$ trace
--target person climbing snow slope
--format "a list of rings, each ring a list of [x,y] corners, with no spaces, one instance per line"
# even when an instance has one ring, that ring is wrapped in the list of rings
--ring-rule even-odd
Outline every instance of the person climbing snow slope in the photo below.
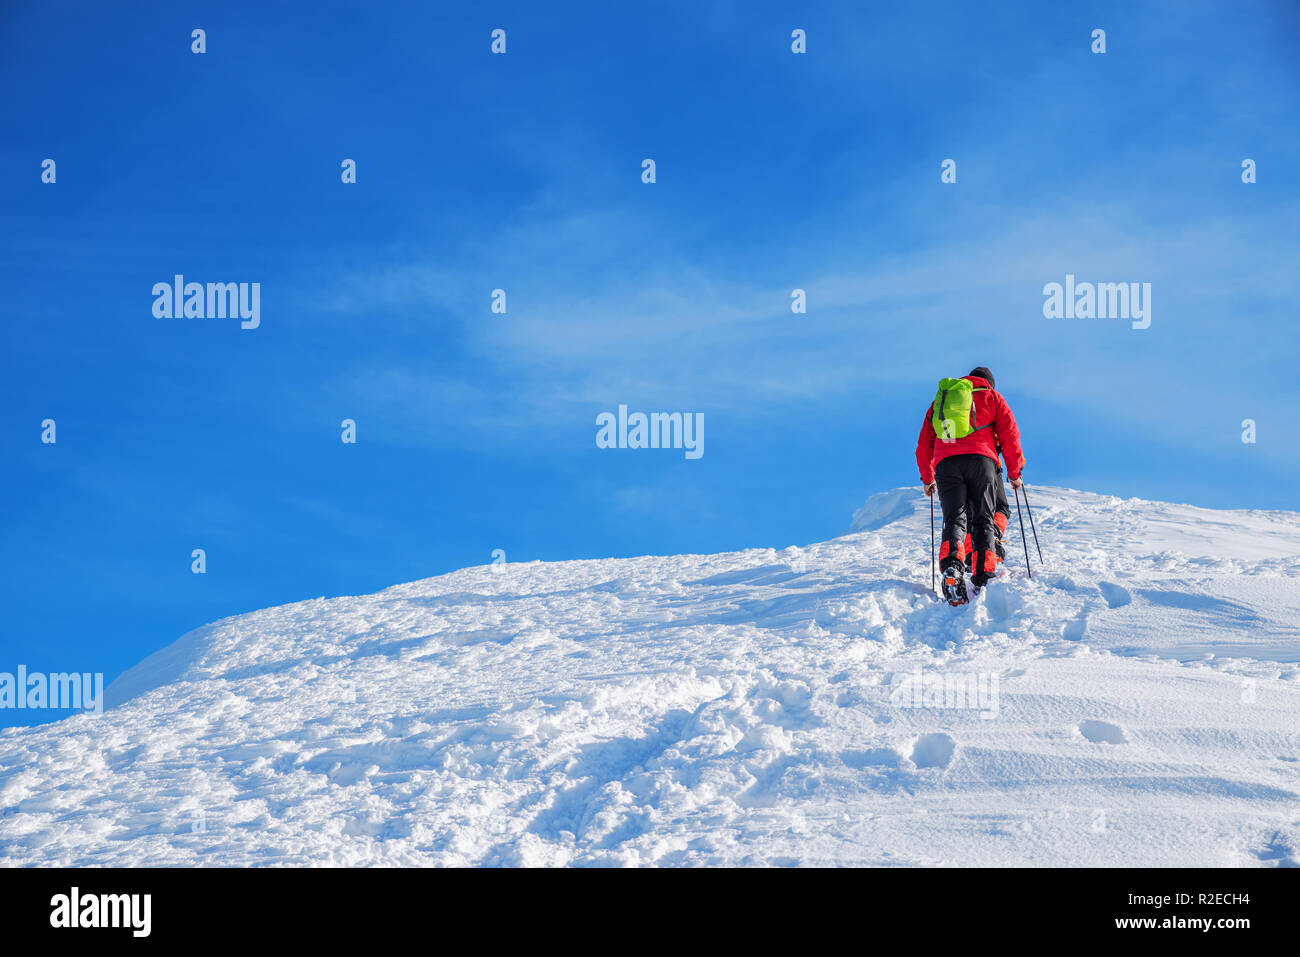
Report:
[[[997,572],[997,514],[1006,504],[1005,490],[1001,491],[999,451],[1006,457],[1008,482],[1019,489],[1025,463],[1015,418],[1003,397],[994,388],[994,378],[988,367],[978,367],[960,379],[943,378],[923,421],[916,447],[916,460],[926,495],[938,494],[943,514],[943,530],[939,556],[943,596],[950,604],[960,605],[969,600],[964,579],[967,532],[970,536],[972,583],[978,590]]]

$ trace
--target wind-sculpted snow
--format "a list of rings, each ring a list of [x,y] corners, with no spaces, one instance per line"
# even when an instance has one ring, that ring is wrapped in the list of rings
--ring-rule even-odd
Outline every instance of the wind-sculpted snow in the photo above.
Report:
[[[1012,533],[1010,575],[956,611],[929,596],[928,504],[918,490],[884,492],[855,517],[857,532],[804,548],[723,554],[477,567],[361,597],[306,601],[224,620],[194,631],[114,682],[105,713],[0,733],[0,864],[325,864],[560,865],[848,864],[1295,865],[1300,862],[1299,516],[1292,513],[1221,512],[1058,490],[1032,490],[1047,566],[1027,580],[1019,536]]]

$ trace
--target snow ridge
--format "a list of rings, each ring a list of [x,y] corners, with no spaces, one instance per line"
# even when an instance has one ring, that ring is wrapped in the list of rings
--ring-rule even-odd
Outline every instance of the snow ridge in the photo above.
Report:
[[[1300,865],[1300,644],[1297,640],[1300,515],[1280,512],[1215,511],[1051,488],[1031,490],[1047,563],[1028,580],[1014,530],[1009,571],[967,608],[953,610],[929,596],[928,502],[914,487],[875,494],[854,517],[850,534],[804,547],[707,555],[481,566],[363,596],[306,601],[226,619],[195,630],[124,674],[108,690],[108,711],[0,733],[0,864],[213,865],[279,864],[608,865],[799,864]]]

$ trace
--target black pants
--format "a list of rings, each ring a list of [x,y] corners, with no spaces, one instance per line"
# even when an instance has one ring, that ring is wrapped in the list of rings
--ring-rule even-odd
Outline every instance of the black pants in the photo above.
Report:
[[[1008,500],[1005,491],[1002,468],[996,465],[995,487],[995,511],[1001,513],[1009,520],[1011,514]]]
[[[978,454],[965,454],[946,457],[935,468],[935,480],[943,514],[943,542],[940,553],[942,568],[961,560],[966,533],[970,532],[975,556],[973,582],[981,586],[995,568],[995,562],[987,563],[987,556],[993,554],[995,539],[994,515],[1000,502],[1006,503],[1004,490],[999,497],[999,466],[991,457]]]
[[[1000,559],[1005,560],[1003,536],[1010,520],[1010,507],[1006,496],[1002,470],[999,463],[995,478],[994,510],[995,526],[994,532],[995,538],[995,547]],[[968,569],[973,566],[972,551],[973,553],[973,541],[972,548],[966,555],[966,562]],[[998,513],[1003,517],[1000,525],[1003,535],[999,535],[999,529],[996,521]],[[968,502],[967,514],[969,523],[969,517],[974,511],[973,506]]]

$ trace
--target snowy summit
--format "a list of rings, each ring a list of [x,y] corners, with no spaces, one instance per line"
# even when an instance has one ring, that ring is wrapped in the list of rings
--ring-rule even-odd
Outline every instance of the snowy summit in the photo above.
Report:
[[[929,504],[918,488],[873,495],[842,537],[800,548],[699,555],[481,566],[359,597],[306,601],[222,620],[189,633],[112,683],[104,713],[0,732],[0,864],[189,865],[306,864],[702,865],[715,864],[1283,866],[1300,864],[1300,553],[1300,514],[1210,510],[1037,487],[1032,492],[1046,564],[1028,580],[1014,515],[1006,572],[969,605],[954,610],[930,593]]]

